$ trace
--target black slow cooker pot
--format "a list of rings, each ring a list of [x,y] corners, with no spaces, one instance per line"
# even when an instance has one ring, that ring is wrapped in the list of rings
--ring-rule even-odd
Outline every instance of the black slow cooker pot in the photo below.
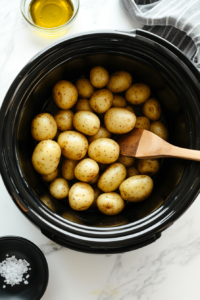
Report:
[[[72,249],[90,253],[116,253],[130,251],[147,245],[157,240],[161,236],[161,232],[167,228],[185,212],[198,195],[200,183],[200,163],[175,159],[164,159],[161,171],[154,181],[155,187],[152,195],[142,203],[128,205],[120,215],[109,219],[100,213],[90,211],[84,212],[72,221],[63,218],[45,205],[43,200],[48,199],[52,201],[47,187],[32,167],[31,160],[34,144],[30,134],[30,124],[35,115],[42,111],[52,111],[52,88],[55,83],[62,79],[74,81],[81,76],[87,76],[91,67],[98,65],[104,66],[111,72],[118,70],[125,70],[131,72],[135,80],[145,82],[151,87],[152,93],[161,103],[169,133],[171,143],[177,146],[200,150],[200,73],[187,57],[174,46],[162,39],[150,33],[140,30],[135,30],[131,32],[119,32],[113,31],[85,33],[65,39],[53,45],[41,52],[28,63],[18,75],[11,86],[4,100],[0,114],[0,133],[1,137],[0,150],[0,166],[1,174],[8,191],[17,206],[26,217],[41,229],[43,234],[55,242]],[[62,206],[57,205],[62,210]]]

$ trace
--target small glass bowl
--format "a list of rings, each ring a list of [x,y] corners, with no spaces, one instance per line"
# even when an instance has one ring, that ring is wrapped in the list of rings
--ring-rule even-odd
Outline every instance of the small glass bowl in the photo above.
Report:
[[[72,16],[70,20],[66,23],[58,27],[48,28],[37,26],[32,20],[29,8],[30,4],[33,1],[31,0],[21,0],[20,6],[22,15],[31,28],[35,31],[41,35],[49,37],[52,37],[64,34],[66,32],[67,32],[72,25],[78,14],[80,5],[80,0],[71,0],[71,2],[73,5],[74,11]]]

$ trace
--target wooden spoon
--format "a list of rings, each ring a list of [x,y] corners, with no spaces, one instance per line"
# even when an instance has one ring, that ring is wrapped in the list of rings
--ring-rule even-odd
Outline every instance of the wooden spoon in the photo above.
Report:
[[[120,147],[120,154],[125,156],[129,156],[139,158],[148,159],[166,157],[174,157],[191,160],[200,161],[200,151],[196,150],[190,150],[174,146],[168,143],[167,142],[151,132],[143,129],[135,129],[130,132],[119,137],[117,141]]]

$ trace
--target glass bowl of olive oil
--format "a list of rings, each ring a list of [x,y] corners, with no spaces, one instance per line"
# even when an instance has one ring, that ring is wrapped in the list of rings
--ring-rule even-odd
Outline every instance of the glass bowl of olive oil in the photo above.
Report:
[[[51,37],[64,34],[71,27],[73,22],[77,16],[79,9],[80,4],[80,0],[21,0],[21,11],[24,18],[31,27],[33,29],[41,35]]]

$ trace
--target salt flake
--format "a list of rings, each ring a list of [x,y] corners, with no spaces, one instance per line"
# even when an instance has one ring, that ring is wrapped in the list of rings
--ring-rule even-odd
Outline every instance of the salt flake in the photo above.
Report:
[[[17,285],[24,281],[25,284],[28,284],[28,281],[23,278],[24,274],[27,273],[30,268],[27,267],[31,265],[25,260],[19,259],[19,260],[14,256],[10,257],[9,258],[7,253],[6,257],[7,257],[5,261],[0,262],[0,275],[4,278],[5,278],[4,282],[8,285],[15,286],[13,285]],[[3,285],[3,288],[6,288],[6,285]],[[25,277],[27,278],[30,276],[28,275]]]

